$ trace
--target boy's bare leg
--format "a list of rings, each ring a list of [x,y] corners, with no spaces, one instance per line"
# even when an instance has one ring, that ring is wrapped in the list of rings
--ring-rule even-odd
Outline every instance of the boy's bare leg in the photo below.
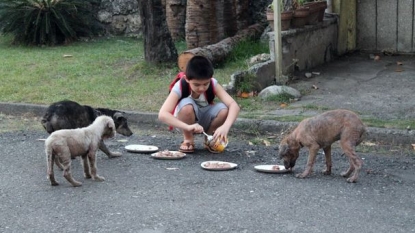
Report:
[[[188,124],[194,124],[196,120],[195,117],[193,106],[190,104],[188,105],[183,106],[178,114],[178,119]],[[193,132],[182,130],[184,139],[183,142],[193,143],[194,139]]]
[[[207,130],[207,134],[212,135],[215,130],[222,125],[223,125],[227,117],[228,113],[228,109],[221,109],[215,119],[211,122],[209,129]]]

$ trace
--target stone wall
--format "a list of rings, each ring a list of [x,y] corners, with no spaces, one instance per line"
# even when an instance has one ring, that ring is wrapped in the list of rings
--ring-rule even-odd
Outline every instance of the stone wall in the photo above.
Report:
[[[101,0],[101,2],[98,9],[97,16],[98,21],[102,23],[106,29],[107,33],[114,35],[134,36],[138,37],[142,37],[141,19],[138,10],[138,4],[137,0]]]
[[[103,25],[106,30],[108,34],[115,35],[133,36],[138,37],[142,37],[141,19],[139,13],[138,8],[138,4],[137,0],[101,0],[97,10],[97,18],[99,22]],[[266,22],[265,11],[266,6],[270,4],[273,0],[249,0],[249,24],[252,24],[260,22]]]

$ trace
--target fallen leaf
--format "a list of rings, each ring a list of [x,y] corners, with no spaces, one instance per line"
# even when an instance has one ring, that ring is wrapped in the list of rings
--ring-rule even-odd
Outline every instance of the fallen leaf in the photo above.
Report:
[[[365,142],[361,144],[364,144],[362,145],[369,146],[376,146],[376,143],[369,142]]]
[[[318,89],[319,88],[315,85],[312,85],[313,90],[314,89]]]
[[[166,168],[166,170],[179,170],[179,168],[173,167],[171,168]]]
[[[72,55],[66,54],[62,56],[65,58],[69,58],[74,56]]]
[[[281,102],[280,107],[284,107],[282,108],[287,107],[287,104],[286,103],[282,103]]]
[[[271,145],[270,141],[266,140],[263,140],[264,145],[267,146],[271,146]]]
[[[397,65],[399,66],[404,64],[403,63],[399,61],[397,61]]]
[[[374,55],[374,60],[376,61],[380,60],[380,56],[376,55],[375,57]]]
[[[320,72],[312,72],[313,75],[320,75]]]
[[[405,71],[403,69],[399,68],[398,68],[394,71],[396,72],[400,72]]]
[[[250,145],[254,145],[252,142],[248,141],[249,146]]]
[[[415,150],[415,144],[411,144],[414,150]]]

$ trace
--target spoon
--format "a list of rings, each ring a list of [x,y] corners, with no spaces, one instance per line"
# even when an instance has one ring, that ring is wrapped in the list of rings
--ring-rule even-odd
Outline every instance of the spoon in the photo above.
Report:
[[[205,133],[204,131],[203,133],[207,138],[208,142],[209,141],[213,140],[214,137]]]

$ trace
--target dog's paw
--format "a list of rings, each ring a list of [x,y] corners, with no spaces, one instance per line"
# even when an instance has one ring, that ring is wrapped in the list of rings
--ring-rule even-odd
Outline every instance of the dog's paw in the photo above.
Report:
[[[299,178],[304,178],[308,175],[304,175],[302,172],[301,174],[297,174],[296,177]]]
[[[56,182],[51,182],[51,186],[58,186],[60,184]]]
[[[84,174],[85,179],[91,179],[93,177],[89,174]]]
[[[99,176],[97,175],[94,179],[94,181],[96,181],[100,182],[105,181],[105,178],[101,176]]]
[[[82,183],[77,181],[75,181],[71,184],[75,187],[83,186],[82,185]]]
[[[111,152],[111,154],[107,156],[110,158],[114,158],[122,156],[122,153],[116,152]]]
[[[357,181],[357,177],[353,176],[351,177],[349,177],[346,181],[349,183],[356,183]]]
[[[325,175],[331,175],[331,171],[329,171],[326,169],[325,169],[321,172]]]

